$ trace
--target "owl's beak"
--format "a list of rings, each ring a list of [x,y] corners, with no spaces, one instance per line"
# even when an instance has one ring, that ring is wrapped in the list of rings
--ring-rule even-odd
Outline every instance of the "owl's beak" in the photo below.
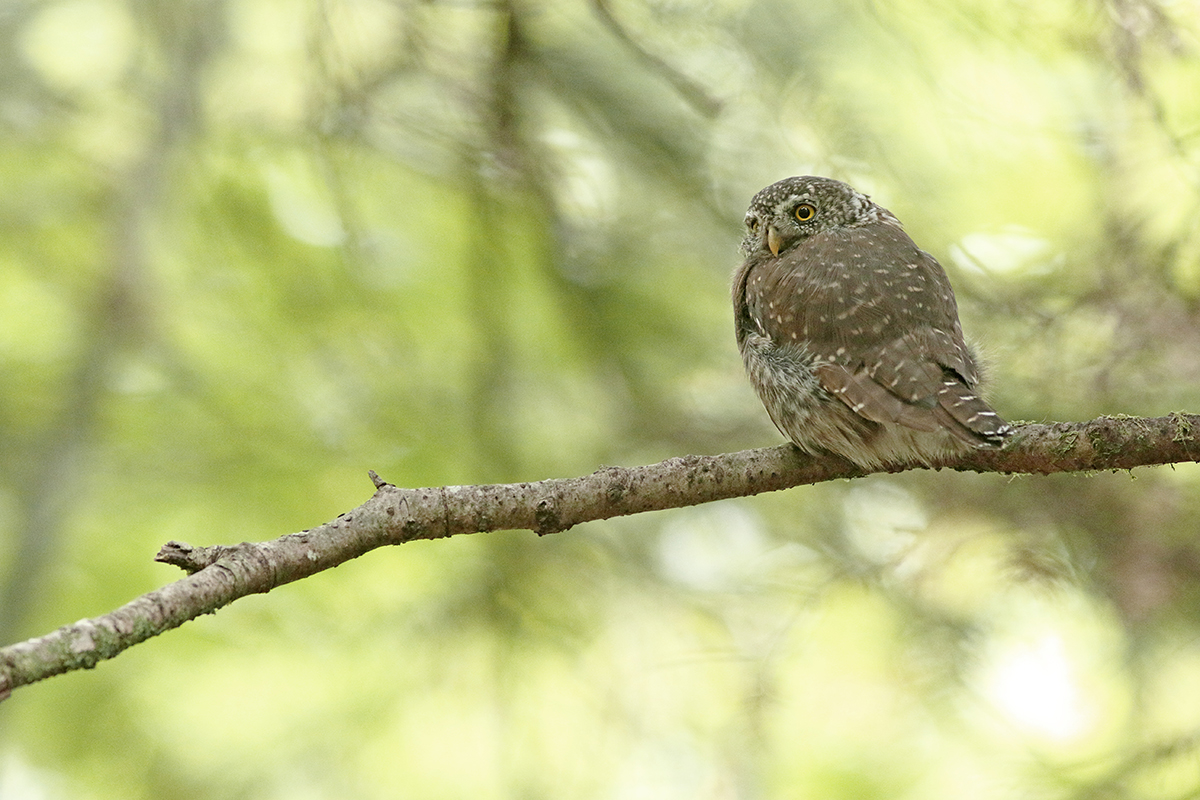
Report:
[[[769,248],[774,256],[778,256],[782,240],[781,236],[773,225],[767,226],[767,243]]]

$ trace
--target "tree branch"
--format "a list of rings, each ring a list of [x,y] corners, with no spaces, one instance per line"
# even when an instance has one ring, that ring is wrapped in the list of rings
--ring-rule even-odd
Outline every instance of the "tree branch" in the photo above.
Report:
[[[67,625],[45,636],[0,648],[0,699],[7,698],[13,689],[70,671],[90,668],[136,644],[253,593],[262,593],[338,565],[381,546],[469,533],[525,528],[542,535],[564,531],[583,522],[709,502],[867,474],[839,457],[810,458],[788,444],[714,456],[683,456],[639,468],[605,467],[587,476],[527,483],[404,489],[388,484],[371,473],[377,491],[366,503],[319,527],[266,542],[203,547],[168,541],[155,559],[187,570],[187,577],[138,598],[108,614]],[[1002,450],[979,450],[936,466],[963,471],[1044,474],[1063,472],[1129,469],[1133,467],[1196,461],[1200,450],[1194,430],[1200,431],[1200,415],[1173,414],[1163,418],[1102,417],[1086,423],[1020,424]],[[899,464],[881,471],[895,473],[916,467]]]

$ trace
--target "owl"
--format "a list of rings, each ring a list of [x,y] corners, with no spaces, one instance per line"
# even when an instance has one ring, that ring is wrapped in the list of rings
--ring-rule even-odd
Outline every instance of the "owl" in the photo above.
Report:
[[[802,450],[810,454],[837,453],[867,471],[889,464],[931,464],[971,449],[1000,446],[1011,428],[979,394],[980,376],[976,358],[962,335],[955,297],[944,270],[932,256],[917,247],[894,215],[845,183],[823,177],[805,176],[784,179],[760,191],[752,200],[745,219],[744,262],[735,273],[732,290],[736,336],[746,372],[776,427]]]

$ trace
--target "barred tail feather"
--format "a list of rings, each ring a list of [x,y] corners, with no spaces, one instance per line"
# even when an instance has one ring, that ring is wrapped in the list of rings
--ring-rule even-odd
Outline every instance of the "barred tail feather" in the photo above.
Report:
[[[1000,446],[1012,427],[985,401],[971,388],[955,377],[947,375],[938,392],[938,404],[932,411],[944,427],[962,441],[975,447]]]

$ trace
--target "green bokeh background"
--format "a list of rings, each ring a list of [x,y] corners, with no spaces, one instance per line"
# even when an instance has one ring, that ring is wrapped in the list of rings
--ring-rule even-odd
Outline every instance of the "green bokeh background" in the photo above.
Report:
[[[369,497],[368,469],[401,486],[532,480],[774,444],[780,440],[741,374],[726,296],[747,201],[761,186],[791,174],[818,173],[849,181],[894,211],[952,275],[966,329],[991,362],[991,400],[1010,420],[1087,419],[1100,414],[1156,415],[1200,408],[1200,6],[1186,0],[492,0],[17,0],[0,14],[0,626],[8,643],[108,610],[179,576],[151,557],[170,538],[202,545],[267,539],[327,521]],[[396,547],[230,607],[85,671],[20,689],[0,707],[0,798],[829,798],[1162,798],[1200,796],[1200,471],[1185,465],[1117,474],[1026,477],[909,472],[586,525],[554,537],[506,532]]]

